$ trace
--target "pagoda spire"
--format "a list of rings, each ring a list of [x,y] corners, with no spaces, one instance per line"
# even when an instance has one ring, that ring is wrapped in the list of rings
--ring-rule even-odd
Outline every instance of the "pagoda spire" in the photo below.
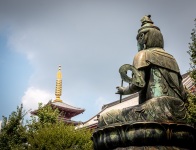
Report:
[[[62,99],[61,101],[60,97],[62,93],[62,78],[61,67],[59,64],[59,66],[56,79],[56,88],[55,92],[56,98],[54,101],[55,102],[62,102]]]

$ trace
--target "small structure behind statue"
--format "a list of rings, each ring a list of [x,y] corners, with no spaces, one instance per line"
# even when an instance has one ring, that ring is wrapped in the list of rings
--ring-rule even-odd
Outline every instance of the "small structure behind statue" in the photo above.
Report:
[[[187,100],[186,93],[183,86],[179,68],[175,58],[164,50],[164,42],[162,34],[159,28],[154,25],[150,15],[142,17],[141,22],[142,24],[137,36],[138,52],[135,56],[133,61],[133,65],[126,64],[121,66],[119,70],[122,80],[129,83],[129,86],[125,87],[117,87],[117,94],[125,95],[139,92],[139,105],[122,109],[114,110],[107,112],[99,117],[98,122],[98,127],[93,134],[94,149],[96,150],[119,149],[117,150],[150,149],[178,150],[187,149],[196,149],[195,133],[195,129],[191,126],[187,124],[186,111],[185,104]],[[128,70],[132,70],[132,78],[128,77],[126,73]]]

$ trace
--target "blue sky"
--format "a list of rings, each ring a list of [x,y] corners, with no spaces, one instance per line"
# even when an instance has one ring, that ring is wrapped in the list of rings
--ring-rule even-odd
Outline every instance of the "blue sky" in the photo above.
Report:
[[[19,0],[17,1],[12,0],[0,1],[0,18],[1,22],[0,27],[0,67],[1,71],[0,80],[0,93],[1,97],[0,106],[0,116],[4,115],[8,116],[22,102],[26,110],[32,109],[36,109],[38,102],[46,103],[49,99],[54,99],[56,73],[58,69],[58,65],[62,65],[63,81],[63,94],[61,98],[64,102],[74,106],[86,109],[84,113],[72,119],[85,121],[100,111],[102,105],[119,99],[119,96],[114,94],[116,90],[115,87],[120,85],[121,81],[118,70],[121,65],[129,63],[131,64],[134,56],[137,52],[137,47],[136,38],[137,32],[141,25],[140,20],[144,15],[151,14],[155,25],[160,28],[165,40],[165,50],[175,57],[179,65],[182,74],[187,72],[189,68],[188,44],[190,41],[191,32],[194,27],[194,20],[196,17],[196,1],[192,0],[187,1],[175,0],[171,1],[167,0],[161,1],[150,0],[147,2],[143,0],[134,1],[130,0],[81,0],[61,0],[57,1],[53,0],[37,0],[31,1]]]
[[[7,40],[6,33],[1,33],[0,38],[0,45],[1,53],[0,60],[1,80],[1,107],[0,114],[2,115],[6,115],[10,114],[10,111],[15,110],[17,105],[20,105],[21,101],[20,100],[24,93],[28,84],[29,77],[32,73],[32,69],[24,55],[22,55],[12,50],[7,47]]]

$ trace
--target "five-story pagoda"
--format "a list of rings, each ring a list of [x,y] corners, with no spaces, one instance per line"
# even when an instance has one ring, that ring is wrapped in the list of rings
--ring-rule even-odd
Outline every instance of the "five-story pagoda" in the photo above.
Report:
[[[80,122],[75,121],[71,120],[71,118],[84,112],[85,111],[84,109],[75,107],[65,103],[61,100],[62,90],[62,77],[61,66],[59,66],[56,78],[56,88],[55,93],[56,99],[54,101],[50,102],[47,104],[45,105],[51,105],[52,108],[55,109],[57,108],[58,109],[60,113],[59,118],[63,120],[65,123],[72,124],[76,125],[80,123]],[[35,110],[30,113],[34,115],[38,114],[37,113],[37,110]]]

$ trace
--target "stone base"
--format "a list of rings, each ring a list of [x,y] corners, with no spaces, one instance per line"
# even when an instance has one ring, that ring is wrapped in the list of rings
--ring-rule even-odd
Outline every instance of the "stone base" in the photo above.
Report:
[[[117,148],[113,150],[190,150],[188,149],[182,148],[171,146],[130,146],[132,147],[121,148]]]
[[[98,128],[93,134],[92,141],[93,139],[94,146],[94,150],[196,150],[196,137],[195,132],[196,132],[194,128],[188,125],[184,124],[167,123],[149,122],[137,122],[133,124],[131,124],[127,122],[128,123],[120,124],[114,124],[102,127],[103,128]]]

